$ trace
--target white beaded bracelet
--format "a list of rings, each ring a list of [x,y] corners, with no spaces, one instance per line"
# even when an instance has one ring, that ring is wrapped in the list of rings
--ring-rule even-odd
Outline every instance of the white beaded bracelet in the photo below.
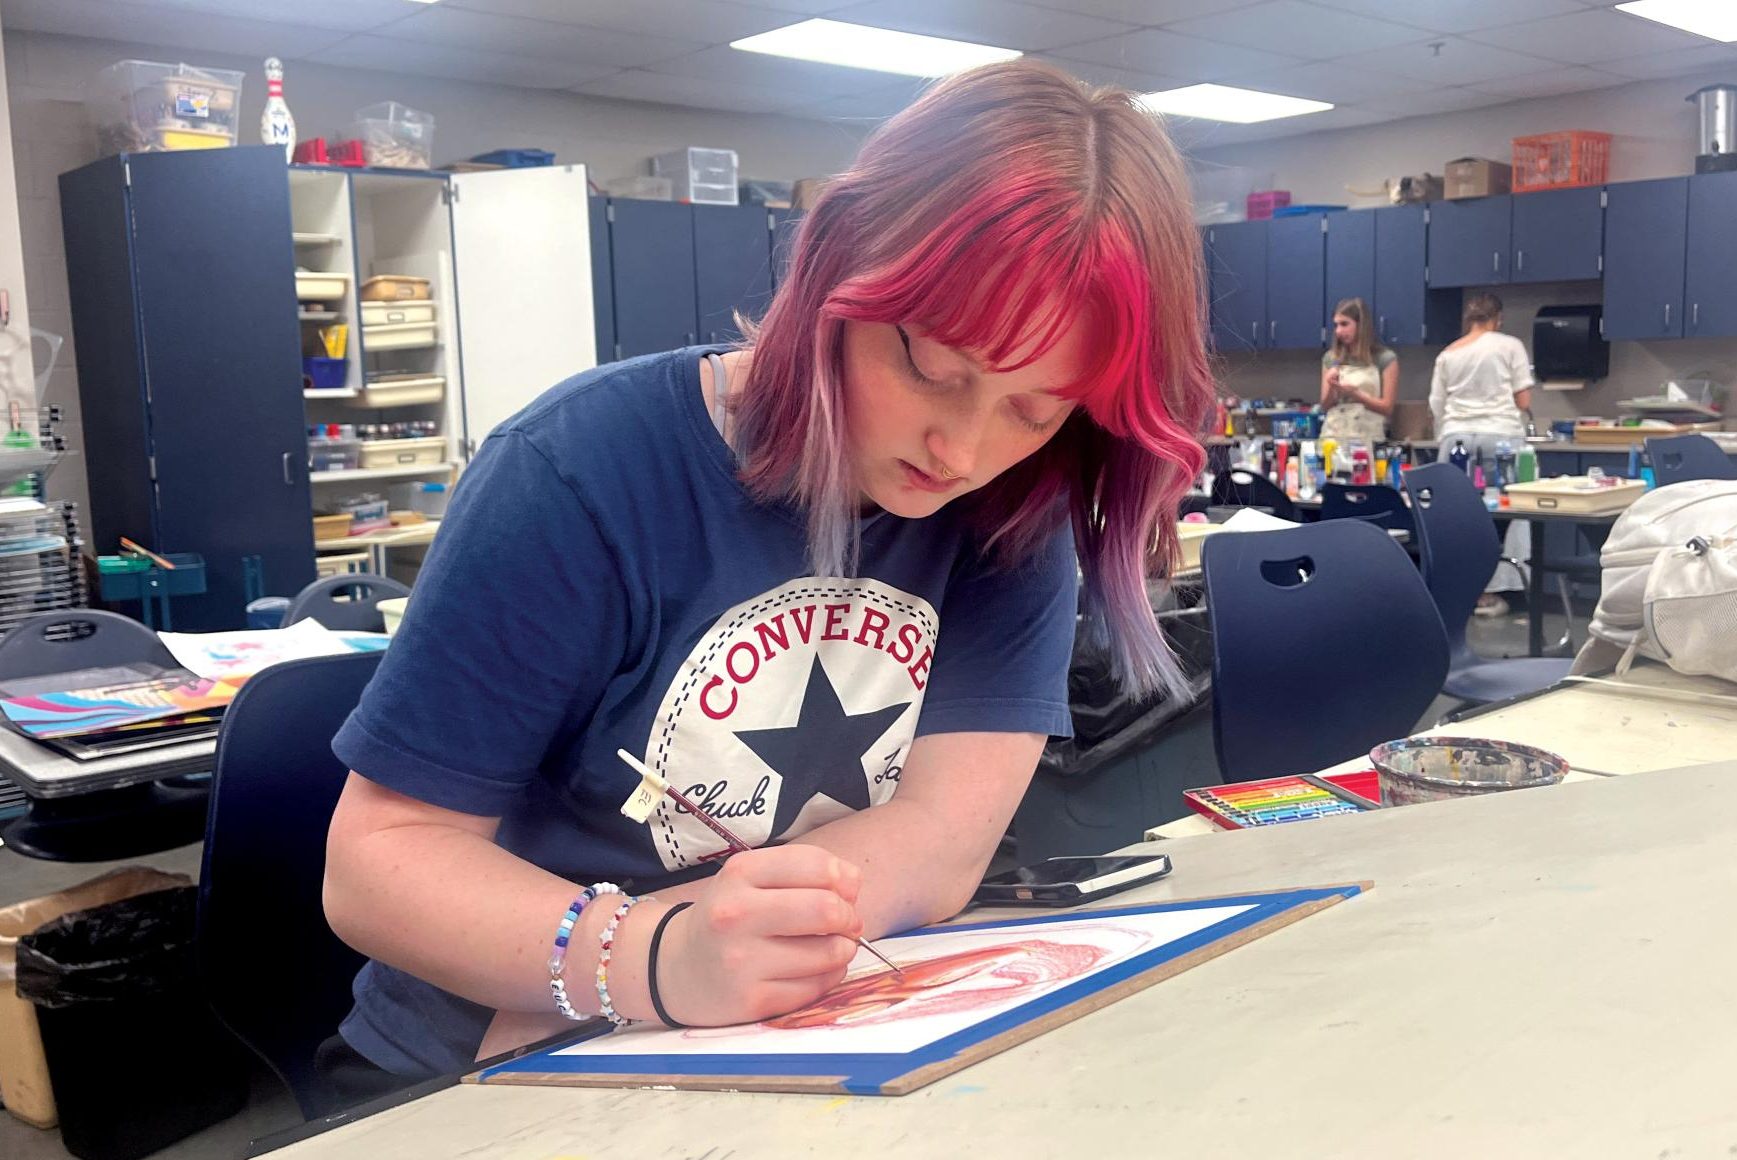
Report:
[[[608,968],[612,953],[613,942],[619,925],[628,913],[641,899],[634,896],[624,896],[599,935],[600,951],[596,974],[596,990],[599,1000],[601,1014],[616,1026],[624,1026],[631,1022],[616,1011],[608,987]]]
[[[566,1018],[577,1021],[588,1017],[571,1006],[563,975],[568,945],[572,931],[582,911],[602,894],[622,894],[621,887],[609,882],[598,882],[584,889],[567,910],[560,923],[551,956],[548,962],[551,990],[557,1010]]]

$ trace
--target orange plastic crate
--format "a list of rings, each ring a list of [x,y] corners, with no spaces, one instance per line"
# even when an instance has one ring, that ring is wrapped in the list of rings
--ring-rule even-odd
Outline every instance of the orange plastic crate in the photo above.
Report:
[[[1512,191],[1517,192],[1570,188],[1602,184],[1608,180],[1611,134],[1588,131],[1562,131],[1512,139]]]

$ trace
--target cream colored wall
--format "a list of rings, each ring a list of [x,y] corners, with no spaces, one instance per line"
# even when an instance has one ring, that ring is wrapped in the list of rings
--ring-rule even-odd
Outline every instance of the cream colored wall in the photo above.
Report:
[[[561,161],[585,162],[598,182],[647,171],[646,160],[655,153],[691,144],[737,149],[743,176],[788,180],[834,172],[848,164],[869,125],[862,122],[827,122],[766,115],[733,114],[291,63],[285,91],[303,138],[341,133],[356,109],[390,99],[433,113],[437,164],[501,147],[535,146],[553,150]],[[121,59],[180,60],[173,48],[18,32],[5,39],[5,60],[15,142],[1,161],[9,171],[16,158],[24,272],[12,294],[17,314],[26,281],[37,304],[36,325],[70,337],[44,398],[66,408],[68,446],[83,449],[57,176],[97,158],[98,151],[83,108],[85,85],[97,71]],[[265,89],[259,60],[198,51],[189,62],[245,71],[242,124],[245,141],[254,142]],[[49,479],[54,496],[88,502],[83,460],[76,457]],[[21,248],[5,244],[6,204],[0,204],[0,279],[11,279],[4,262],[17,260]]]
[[[6,293],[10,309],[9,321],[0,332],[0,398],[29,409],[35,405],[34,373],[30,337],[31,314],[28,301],[28,283],[20,220],[19,190],[15,173],[12,119],[5,92],[6,72],[4,59],[0,57],[0,289]]]
[[[1510,157],[1512,137],[1569,128],[1612,132],[1611,180],[1636,180],[1692,173],[1697,142],[1695,108],[1683,98],[1705,83],[1737,80],[1737,67],[1722,71],[1371,126],[1222,148],[1199,143],[1193,151],[1197,164],[1238,166],[1273,173],[1275,187],[1290,190],[1295,203],[1369,204],[1347,194],[1345,187],[1376,188],[1385,177],[1424,172],[1440,174],[1446,161],[1463,156]],[[1653,393],[1665,379],[1710,376],[1737,387],[1737,339],[1612,343],[1610,377],[1580,393],[1535,393],[1534,412],[1540,421],[1577,415],[1616,416],[1618,399]],[[1318,397],[1319,353],[1306,351],[1259,353],[1224,360],[1222,380],[1227,390],[1243,397]],[[1541,305],[1600,302],[1602,289],[1599,283],[1491,287],[1506,303],[1505,329],[1530,343],[1532,318]],[[1426,399],[1437,346],[1401,349],[1401,398]]]

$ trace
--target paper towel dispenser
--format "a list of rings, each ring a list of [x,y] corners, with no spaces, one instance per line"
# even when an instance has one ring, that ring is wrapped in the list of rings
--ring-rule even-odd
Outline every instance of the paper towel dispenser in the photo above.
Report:
[[[1602,307],[1598,305],[1548,306],[1539,309],[1533,324],[1532,354],[1535,379],[1541,384],[1554,381],[1580,383],[1606,377],[1609,370],[1609,344],[1601,336]]]

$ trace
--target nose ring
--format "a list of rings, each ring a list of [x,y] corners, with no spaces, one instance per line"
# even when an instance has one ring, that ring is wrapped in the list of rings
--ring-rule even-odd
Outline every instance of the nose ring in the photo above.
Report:
[[[949,468],[943,465],[940,469],[939,474],[940,479],[948,480],[958,478],[957,474]]]

